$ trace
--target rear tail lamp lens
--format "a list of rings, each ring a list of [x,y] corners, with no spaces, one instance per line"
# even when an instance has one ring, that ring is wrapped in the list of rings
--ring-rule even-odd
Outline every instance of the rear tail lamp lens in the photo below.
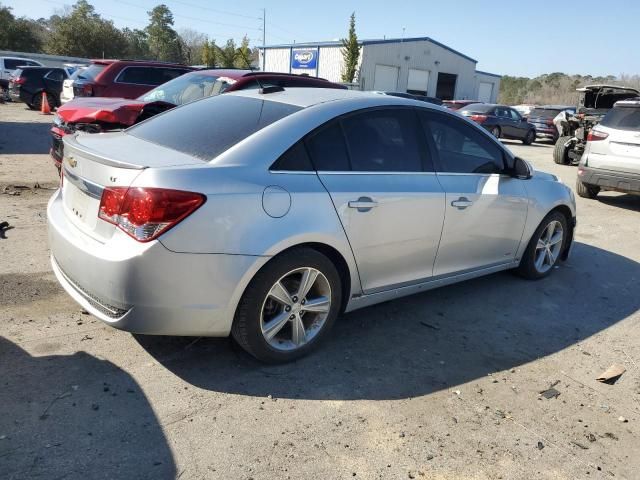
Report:
[[[11,80],[14,84],[21,85],[26,83],[26,79],[23,77],[12,78]]]
[[[605,140],[609,135],[608,133],[602,132],[596,130],[592,130],[588,133],[587,140],[588,141],[592,142]]]
[[[202,205],[207,198],[203,195],[198,193],[158,188],[126,187],[108,187],[103,190],[98,216],[102,219],[117,226],[133,238],[141,242],[146,242],[154,239],[176,225]]]
[[[469,118],[474,121],[478,123],[482,123],[487,120],[487,116],[485,115],[471,115]]]

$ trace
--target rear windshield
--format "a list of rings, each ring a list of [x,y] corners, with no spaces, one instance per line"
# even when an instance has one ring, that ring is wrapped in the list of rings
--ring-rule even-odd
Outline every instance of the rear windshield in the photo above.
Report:
[[[483,113],[488,112],[493,110],[497,106],[490,104],[471,104],[464,106],[459,110],[466,112],[476,112]]]
[[[530,116],[531,117],[556,118],[555,117],[561,112],[565,110],[563,109],[550,109],[536,108],[531,111]]]
[[[128,129],[127,133],[138,138],[209,161],[252,134],[281,119],[300,110],[301,107],[262,99],[241,97],[227,94],[203,99],[166,112]]]
[[[640,107],[615,107],[608,112],[601,122],[601,125],[612,128],[629,131],[640,131]]]
[[[144,101],[162,101],[171,103],[177,105],[181,105],[205,97],[216,95],[222,93],[222,86],[227,84],[223,82],[218,82],[219,77],[217,76],[199,73],[191,73],[179,77],[164,83],[138,98]]]
[[[105,69],[107,65],[101,64],[91,64],[90,66],[80,72],[77,78],[80,80],[87,80],[94,81],[99,74]]]

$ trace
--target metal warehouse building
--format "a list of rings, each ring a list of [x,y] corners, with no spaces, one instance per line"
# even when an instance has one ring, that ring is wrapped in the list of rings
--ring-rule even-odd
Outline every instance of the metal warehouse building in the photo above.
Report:
[[[397,91],[437,97],[444,100],[457,99],[471,99],[494,103],[497,99],[501,76],[476,70],[476,60],[428,37],[362,41],[358,72],[354,81],[361,90]],[[301,73],[325,78],[334,82],[340,82],[344,63],[340,41],[313,43],[273,45],[260,48],[260,67],[265,71]]]

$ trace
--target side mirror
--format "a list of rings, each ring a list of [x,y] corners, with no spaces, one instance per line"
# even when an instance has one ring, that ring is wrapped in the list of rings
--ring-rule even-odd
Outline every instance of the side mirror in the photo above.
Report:
[[[516,178],[525,180],[531,178],[533,174],[533,170],[529,163],[523,159],[519,157],[514,157],[514,165],[512,171],[512,176]]]

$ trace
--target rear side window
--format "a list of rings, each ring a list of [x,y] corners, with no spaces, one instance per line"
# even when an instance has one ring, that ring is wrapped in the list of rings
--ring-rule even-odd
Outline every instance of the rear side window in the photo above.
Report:
[[[4,68],[8,70],[15,70],[18,66],[22,66],[26,65],[27,62],[14,59],[4,59]]]
[[[275,171],[313,171],[314,169],[312,165],[303,142],[299,141],[279,158],[271,167],[270,170]]]
[[[46,74],[45,78],[55,81],[57,81],[61,82],[65,79],[65,75],[62,70],[52,70]]]
[[[334,121],[329,125],[314,133],[307,139],[307,144],[310,154],[315,166],[318,171],[348,171],[351,169],[342,131],[338,121]]]
[[[199,100],[171,110],[132,127],[126,131],[130,135],[209,161],[252,134],[281,119],[300,110],[301,107],[262,99],[239,97],[228,95],[220,95]]]
[[[440,114],[421,113],[427,137],[431,139],[438,153],[439,171],[450,173],[486,174],[501,173],[504,169],[503,153],[499,146],[484,134],[473,127],[458,119]]]
[[[90,66],[83,70],[79,73],[77,78],[81,80],[87,80],[94,81],[97,77],[107,66],[103,64],[91,64]]]
[[[169,81],[185,73],[188,70],[166,68],[146,67],[125,67],[118,76],[115,82],[144,85],[160,85]]]
[[[555,118],[562,110],[556,109],[549,109],[535,108],[530,114],[531,118],[532,117]]]
[[[422,172],[421,150],[418,134],[416,113],[412,110],[406,109],[385,109],[360,113],[343,119],[342,124],[353,171],[394,172]]]
[[[612,128],[628,131],[640,131],[640,107],[615,107],[608,112],[601,122],[601,125]]]

